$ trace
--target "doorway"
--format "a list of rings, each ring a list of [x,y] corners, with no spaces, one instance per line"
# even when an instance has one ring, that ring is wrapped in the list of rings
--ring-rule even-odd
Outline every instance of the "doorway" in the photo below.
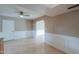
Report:
[[[36,37],[37,41],[42,42],[46,41],[45,40],[45,25],[44,20],[40,20],[42,21],[37,21],[36,24]]]

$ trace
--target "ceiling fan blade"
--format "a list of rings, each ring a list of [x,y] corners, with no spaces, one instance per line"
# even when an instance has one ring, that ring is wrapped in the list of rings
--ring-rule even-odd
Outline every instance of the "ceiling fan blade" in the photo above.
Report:
[[[29,15],[23,15],[26,16],[31,16]]]

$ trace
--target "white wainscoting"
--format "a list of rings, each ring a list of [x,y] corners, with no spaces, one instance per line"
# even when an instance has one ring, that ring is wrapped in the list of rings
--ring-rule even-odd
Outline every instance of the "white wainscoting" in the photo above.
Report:
[[[0,32],[0,38],[2,38],[2,32]]]
[[[0,32],[0,37],[5,39],[4,40],[4,41],[9,40],[19,39],[24,38],[29,38],[33,37],[32,31],[17,31],[13,32]]]
[[[54,47],[60,49],[60,50],[65,52],[68,53],[79,53],[79,38],[74,37],[70,36],[59,35],[57,34],[46,33],[45,38],[46,43],[53,46]]]

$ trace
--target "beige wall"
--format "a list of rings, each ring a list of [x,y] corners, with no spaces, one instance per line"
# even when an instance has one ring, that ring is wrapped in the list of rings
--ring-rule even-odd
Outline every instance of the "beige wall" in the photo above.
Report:
[[[32,21],[26,20],[16,20],[15,30],[18,31],[23,31],[28,30],[28,31],[32,30]]]
[[[79,10],[75,10],[77,11],[74,11],[67,13],[52,17],[45,16],[37,19],[34,21],[34,28],[35,26],[35,22],[40,20],[44,20],[45,22],[45,32],[46,30],[45,35],[45,42],[50,45],[60,50],[65,52],[66,53],[72,53],[70,54],[75,53],[79,53],[79,47],[78,49],[79,41]]]
[[[45,22],[45,28],[46,32],[56,34],[58,34],[70,36],[79,37],[79,10],[75,10],[77,11],[74,11],[60,15],[53,17],[44,16],[44,17],[38,19],[40,20],[44,20]],[[38,20],[33,21],[36,22]]]
[[[0,18],[0,32],[2,31],[1,27],[2,29],[2,24],[1,17]]]
[[[12,17],[0,16],[0,32],[2,30],[1,26],[2,26],[1,22],[2,24],[2,20],[11,20],[15,21],[15,31],[23,31],[30,30],[28,31],[32,30],[33,24],[32,26],[33,21],[31,20],[27,20],[15,18]]]

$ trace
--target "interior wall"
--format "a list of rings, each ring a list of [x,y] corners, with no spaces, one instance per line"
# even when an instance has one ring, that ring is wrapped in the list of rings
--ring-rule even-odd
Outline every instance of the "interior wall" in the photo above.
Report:
[[[35,24],[37,21],[44,20],[45,22],[45,30],[46,32],[58,34],[70,36],[79,37],[79,10],[75,10],[77,11],[74,11],[67,13],[56,16],[52,17],[46,16],[44,16],[35,20],[33,25],[34,27],[33,28],[35,29]]]
[[[32,21],[26,20],[16,20],[15,31],[23,31],[28,30],[28,31],[32,30]]]
[[[50,18],[45,20],[46,24],[47,32],[52,33],[64,35],[70,36],[79,37],[79,10],[77,10],[72,12],[71,12],[60,15],[53,17]]]
[[[36,21],[43,20],[45,21],[45,39],[46,43],[47,43],[63,51],[67,53],[79,53],[79,47],[78,49],[79,41],[79,10],[74,11],[70,12],[67,13],[52,17],[47,16],[41,17],[35,20],[34,23],[34,25]],[[35,28],[35,25],[34,26]]]
[[[48,43],[49,44],[56,47],[57,48],[67,53],[79,53],[79,47],[78,49],[79,41],[79,10],[75,10],[77,11],[74,11],[60,15],[53,17],[51,17],[45,20],[46,26],[46,40]]]
[[[2,27],[2,21],[5,20],[13,20],[15,23],[15,30],[13,32],[9,33],[5,34],[7,33],[1,32],[0,35],[2,36],[4,36],[2,37],[6,39],[5,40],[19,39],[24,38],[28,38],[33,36],[32,33],[32,26],[33,28],[32,22],[34,21],[30,20],[26,20],[18,18],[10,17],[4,16],[0,16],[1,20],[0,18],[0,32],[2,29],[1,25]],[[2,34],[1,35],[1,33],[2,33]]]
[[[0,16],[0,33],[2,30],[2,21]]]
[[[32,22],[34,21],[30,20],[27,20],[19,18],[10,17],[4,16],[0,16],[0,18],[2,18],[0,21],[5,20],[11,20],[15,21],[15,31],[23,31],[28,30],[32,30],[32,25],[33,27]],[[2,23],[1,21],[0,24]]]

